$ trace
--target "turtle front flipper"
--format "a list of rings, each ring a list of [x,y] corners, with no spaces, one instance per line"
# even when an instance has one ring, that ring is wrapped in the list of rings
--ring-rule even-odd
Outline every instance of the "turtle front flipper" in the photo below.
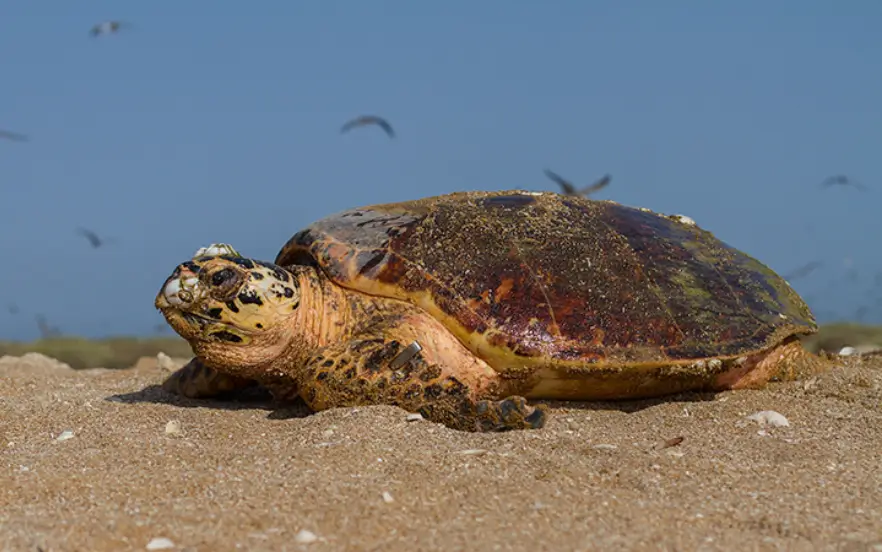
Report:
[[[213,398],[231,392],[248,388],[257,385],[255,381],[226,374],[217,371],[205,365],[198,357],[194,357],[185,366],[174,372],[163,382],[162,389],[168,392],[190,398]]]
[[[522,396],[512,396],[499,400],[500,378],[488,368],[478,372],[473,365],[456,365],[458,359],[477,361],[435,343],[441,351],[423,349],[413,337],[415,328],[397,327],[384,332],[375,327],[372,334],[358,336],[354,339],[325,347],[309,359],[299,381],[300,394],[309,407],[316,411],[332,408],[376,404],[391,404],[422,415],[427,419],[458,430],[475,431],[496,431],[512,429],[537,429],[544,426],[548,413],[544,405],[530,407]]]

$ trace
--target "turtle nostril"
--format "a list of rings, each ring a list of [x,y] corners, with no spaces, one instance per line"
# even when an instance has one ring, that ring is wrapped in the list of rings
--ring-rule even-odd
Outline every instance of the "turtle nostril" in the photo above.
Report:
[[[215,286],[220,286],[235,278],[236,274],[232,269],[228,268],[224,268],[214,273],[211,278],[211,283]]]

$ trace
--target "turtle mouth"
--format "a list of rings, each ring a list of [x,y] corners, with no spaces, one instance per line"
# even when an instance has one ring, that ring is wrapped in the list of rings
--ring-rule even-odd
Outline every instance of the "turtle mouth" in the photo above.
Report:
[[[220,315],[220,309],[211,309],[205,305],[201,305],[201,297],[193,299],[188,302],[181,302],[181,300],[174,302],[164,295],[160,295],[157,299],[156,304],[157,309],[167,318],[177,318],[185,323],[203,328],[209,325],[225,325]]]
[[[217,324],[219,321],[200,314],[189,311],[177,306],[160,306],[158,309],[170,325],[177,330],[178,326],[203,328],[210,323]]]
[[[168,307],[160,309],[167,322],[176,333],[190,343],[195,352],[207,346],[246,346],[252,342],[253,336],[235,326],[202,314],[186,311],[176,307]]]
[[[244,333],[236,326],[223,321],[210,315],[173,306],[167,306],[159,309],[163,316],[174,331],[186,340],[202,340],[220,336],[224,336],[223,341],[233,341],[240,344],[246,339]],[[229,337],[235,334],[235,339]]]
[[[213,319],[207,316],[192,312],[188,311],[179,311],[182,318],[188,322],[198,325],[203,327],[209,324],[215,325],[219,323],[218,319]]]

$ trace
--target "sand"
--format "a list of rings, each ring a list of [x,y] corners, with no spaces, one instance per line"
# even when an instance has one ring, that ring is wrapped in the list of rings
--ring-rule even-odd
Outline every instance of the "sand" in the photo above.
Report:
[[[300,407],[277,410],[260,395],[227,402],[186,400],[170,396],[156,386],[166,375],[153,360],[127,370],[73,370],[36,357],[0,360],[0,550],[145,550],[149,549],[206,550],[882,550],[882,357],[848,359],[838,370],[808,381],[773,385],[764,390],[674,396],[664,400],[594,404],[554,403],[549,426],[539,431],[480,434],[459,432],[425,421],[407,421],[407,412],[390,406],[337,409],[310,415]],[[786,416],[790,426],[762,426],[746,416],[769,409]]]

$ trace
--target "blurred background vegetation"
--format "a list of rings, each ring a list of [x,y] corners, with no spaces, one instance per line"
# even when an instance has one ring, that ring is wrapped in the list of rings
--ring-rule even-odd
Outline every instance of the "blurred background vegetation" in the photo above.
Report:
[[[102,339],[90,339],[72,336],[54,336],[28,342],[0,341],[0,356],[8,355],[19,356],[29,352],[37,352],[66,363],[75,369],[96,368],[120,369],[132,367],[140,357],[154,356],[162,352],[174,358],[189,358],[192,354],[189,344],[177,336],[144,338],[132,337],[117,337]],[[804,338],[805,347],[813,352],[837,352],[844,346],[874,345],[882,347],[882,326],[865,325],[853,323],[834,323],[821,326],[819,333]]]
[[[160,351],[172,357],[189,357],[193,354],[186,341],[177,337],[140,338],[134,337],[117,337],[102,339],[92,339],[60,336],[40,339],[28,342],[6,341],[0,342],[0,356],[8,355],[20,356],[30,352],[40,353],[66,363],[75,369],[96,368],[122,369],[132,367],[141,356],[156,356]]]

